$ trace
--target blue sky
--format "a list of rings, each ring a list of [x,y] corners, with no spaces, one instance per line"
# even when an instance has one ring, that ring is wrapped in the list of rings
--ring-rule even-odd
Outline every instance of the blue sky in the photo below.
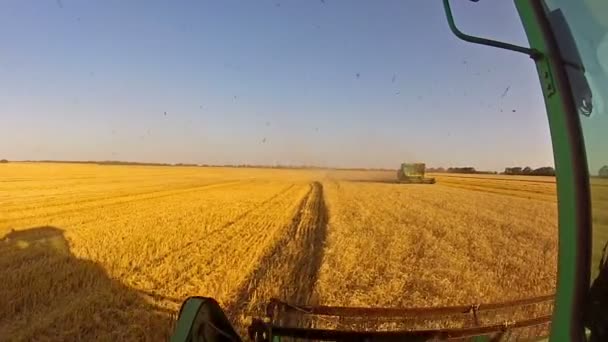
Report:
[[[286,164],[313,164],[325,166],[394,167],[403,161],[423,161],[432,166],[466,166],[498,170],[511,165],[543,166],[553,164],[547,120],[533,63],[524,55],[458,41],[448,30],[440,0],[427,1],[163,1],[48,1],[3,1],[0,24],[0,157],[9,159],[118,160],[164,162]],[[512,1],[453,1],[456,20],[464,31],[515,43],[528,45]]]

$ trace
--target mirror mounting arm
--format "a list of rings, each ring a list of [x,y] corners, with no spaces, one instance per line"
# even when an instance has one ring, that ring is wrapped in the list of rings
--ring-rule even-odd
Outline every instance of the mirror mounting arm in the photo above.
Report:
[[[455,35],[462,40],[472,43],[490,46],[498,48],[505,49],[525,54],[536,60],[542,57],[543,54],[538,50],[498,41],[485,38],[478,37],[466,34],[461,31],[456,27],[450,5],[449,0],[443,0],[443,3],[449,27],[454,34]]]

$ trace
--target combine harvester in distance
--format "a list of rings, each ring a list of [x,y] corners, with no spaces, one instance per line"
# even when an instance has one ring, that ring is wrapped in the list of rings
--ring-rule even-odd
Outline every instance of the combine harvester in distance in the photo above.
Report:
[[[399,183],[418,184],[435,184],[435,178],[425,178],[425,163],[402,163],[400,167],[397,172],[397,178]]]

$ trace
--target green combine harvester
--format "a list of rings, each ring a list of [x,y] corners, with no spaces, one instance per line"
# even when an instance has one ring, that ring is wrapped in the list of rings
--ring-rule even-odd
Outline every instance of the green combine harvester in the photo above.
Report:
[[[424,163],[402,163],[400,167],[397,172],[397,178],[400,183],[417,184],[435,184],[435,178],[425,178],[425,171],[426,167]]]
[[[442,0],[451,32],[462,40],[521,54],[535,65],[546,108],[553,147],[557,183],[559,231],[559,246],[557,288],[556,294],[501,303],[474,303],[452,307],[405,308],[312,306],[307,303],[290,303],[269,297],[266,312],[252,318],[245,337],[254,341],[308,340],[355,341],[433,341],[442,340],[507,341],[518,340],[585,341],[608,341],[608,259],[606,255],[608,232],[600,231],[602,216],[592,216],[590,193],[596,179],[590,180],[587,157],[608,158],[608,126],[606,122],[608,109],[595,108],[595,102],[608,106],[608,4],[607,0],[513,0],[528,38],[530,48],[464,34],[456,27],[448,0]],[[171,341],[241,341],[244,336],[238,334],[218,303],[212,298],[190,297],[182,304]],[[400,180],[424,180],[424,164],[403,164],[398,175]],[[599,215],[602,206],[594,207],[594,215]]]

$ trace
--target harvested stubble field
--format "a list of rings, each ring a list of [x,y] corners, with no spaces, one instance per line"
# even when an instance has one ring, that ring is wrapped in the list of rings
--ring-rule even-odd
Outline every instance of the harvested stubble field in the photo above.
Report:
[[[181,300],[190,295],[214,296],[223,306],[237,327],[243,327],[251,315],[261,315],[264,302],[273,296],[296,303],[359,306],[421,307],[502,301],[549,294],[554,291],[557,249],[557,226],[555,184],[552,178],[470,177],[438,176],[437,185],[392,184],[393,172],[294,170],[65,164],[8,163],[0,166],[0,280],[0,335],[15,340],[160,340],[168,337]]]

